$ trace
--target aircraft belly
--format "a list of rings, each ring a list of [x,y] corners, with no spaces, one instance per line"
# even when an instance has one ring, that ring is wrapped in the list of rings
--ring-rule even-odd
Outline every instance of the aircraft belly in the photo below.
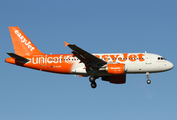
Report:
[[[153,66],[149,65],[147,66],[146,64],[142,63],[133,63],[135,64],[131,63],[133,64],[127,64],[127,69],[126,73],[143,73],[150,72],[152,68],[151,67]]]
[[[87,73],[86,69],[83,69],[83,67],[79,67],[79,68],[72,69],[72,73],[77,73],[75,74],[83,73]]]
[[[127,69],[126,73],[144,73],[148,72],[153,73],[166,71],[162,68],[163,67],[156,64],[129,64],[127,65]]]
[[[74,63],[72,67],[71,72],[75,74],[86,74],[87,72],[85,68],[85,65],[82,63]]]

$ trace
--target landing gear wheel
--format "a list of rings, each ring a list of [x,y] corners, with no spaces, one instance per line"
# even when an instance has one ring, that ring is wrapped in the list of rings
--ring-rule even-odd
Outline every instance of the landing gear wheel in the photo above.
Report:
[[[92,82],[91,85],[92,88],[96,88],[97,86],[98,85],[94,82]]]
[[[151,82],[152,81],[148,79],[147,82],[147,84],[150,84]]]
[[[89,79],[89,80],[91,83],[95,81],[95,78],[91,76]]]
[[[149,72],[146,72],[147,80],[147,84],[150,84],[151,82],[151,80],[149,80]]]

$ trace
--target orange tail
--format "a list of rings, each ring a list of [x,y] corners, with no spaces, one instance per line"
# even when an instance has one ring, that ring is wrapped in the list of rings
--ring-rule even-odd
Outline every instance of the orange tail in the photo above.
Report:
[[[37,55],[39,55],[44,54],[38,50],[35,46],[27,37],[20,29],[19,27],[9,27],[10,32],[14,48],[14,50],[17,55],[24,56]]]

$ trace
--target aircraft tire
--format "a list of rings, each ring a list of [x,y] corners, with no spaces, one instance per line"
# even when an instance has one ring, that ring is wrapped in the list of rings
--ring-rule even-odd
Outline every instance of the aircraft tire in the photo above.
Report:
[[[150,84],[151,82],[152,81],[148,79],[147,82],[147,84]]]
[[[89,76],[89,80],[92,84],[92,82],[95,82],[95,78],[91,76],[90,78]]]
[[[98,85],[94,82],[92,82],[91,85],[92,88],[96,88],[97,86]]]

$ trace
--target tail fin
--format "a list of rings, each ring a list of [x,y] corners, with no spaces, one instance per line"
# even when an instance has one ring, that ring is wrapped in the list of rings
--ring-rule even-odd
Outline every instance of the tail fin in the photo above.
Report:
[[[14,48],[14,50],[17,55],[24,56],[37,55],[39,55],[44,54],[38,50],[35,46],[27,37],[20,29],[19,27],[9,27],[10,32]]]

